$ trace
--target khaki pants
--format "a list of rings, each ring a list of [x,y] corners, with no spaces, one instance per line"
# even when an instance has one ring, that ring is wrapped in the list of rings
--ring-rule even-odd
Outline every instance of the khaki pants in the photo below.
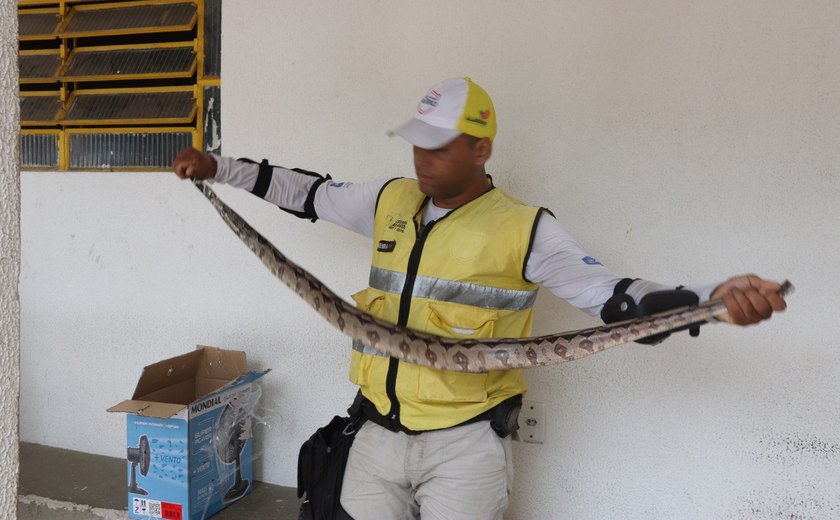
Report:
[[[490,427],[488,420],[471,424],[414,435],[392,432],[371,422],[366,422],[357,434],[349,454],[342,488],[341,505],[354,520],[446,520],[500,520],[507,507],[512,480],[512,467],[510,437],[501,440]]]

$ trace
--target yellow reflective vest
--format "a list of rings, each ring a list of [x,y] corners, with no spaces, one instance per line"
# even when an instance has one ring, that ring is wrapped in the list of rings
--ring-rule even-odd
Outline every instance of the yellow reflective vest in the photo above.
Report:
[[[395,179],[387,184],[380,193],[375,213],[372,262],[369,287],[353,296],[358,307],[374,316],[418,330],[446,337],[466,338],[521,337],[530,335],[537,286],[523,277],[540,208],[522,204],[495,188],[436,221],[421,226],[421,214],[428,200],[413,179]],[[356,342],[352,353],[350,380],[360,387],[362,393],[390,423],[415,431],[442,429],[465,422],[488,410],[507,398],[525,392],[527,385],[520,370],[496,371],[484,374],[470,374],[427,368],[389,358]]]

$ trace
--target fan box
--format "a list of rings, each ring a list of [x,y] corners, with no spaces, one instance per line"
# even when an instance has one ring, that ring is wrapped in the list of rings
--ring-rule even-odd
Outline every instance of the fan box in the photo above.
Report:
[[[251,492],[253,485],[253,439],[250,417],[259,392],[252,383],[270,371],[248,371],[245,352],[200,346],[195,351],[150,365],[144,368],[131,399],[109,408],[108,412],[123,412],[127,414],[128,517],[132,519],[160,518],[174,520],[197,520],[209,517]]]

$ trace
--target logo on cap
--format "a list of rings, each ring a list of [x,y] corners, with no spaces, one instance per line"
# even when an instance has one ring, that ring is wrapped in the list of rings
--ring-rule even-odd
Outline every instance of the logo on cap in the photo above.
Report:
[[[438,92],[432,88],[423,98],[418,106],[418,111],[421,115],[425,115],[435,109],[439,104],[442,95]]]
[[[482,119],[486,119],[490,117],[490,110],[480,110],[479,114]]]

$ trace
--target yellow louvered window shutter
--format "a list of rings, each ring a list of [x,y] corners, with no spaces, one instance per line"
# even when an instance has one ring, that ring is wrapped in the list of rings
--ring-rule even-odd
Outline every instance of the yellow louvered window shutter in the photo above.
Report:
[[[220,117],[220,52],[221,0],[65,0],[61,1],[19,0],[21,141],[21,168],[33,170],[166,170],[179,149],[190,145],[217,153],[221,151]]]

